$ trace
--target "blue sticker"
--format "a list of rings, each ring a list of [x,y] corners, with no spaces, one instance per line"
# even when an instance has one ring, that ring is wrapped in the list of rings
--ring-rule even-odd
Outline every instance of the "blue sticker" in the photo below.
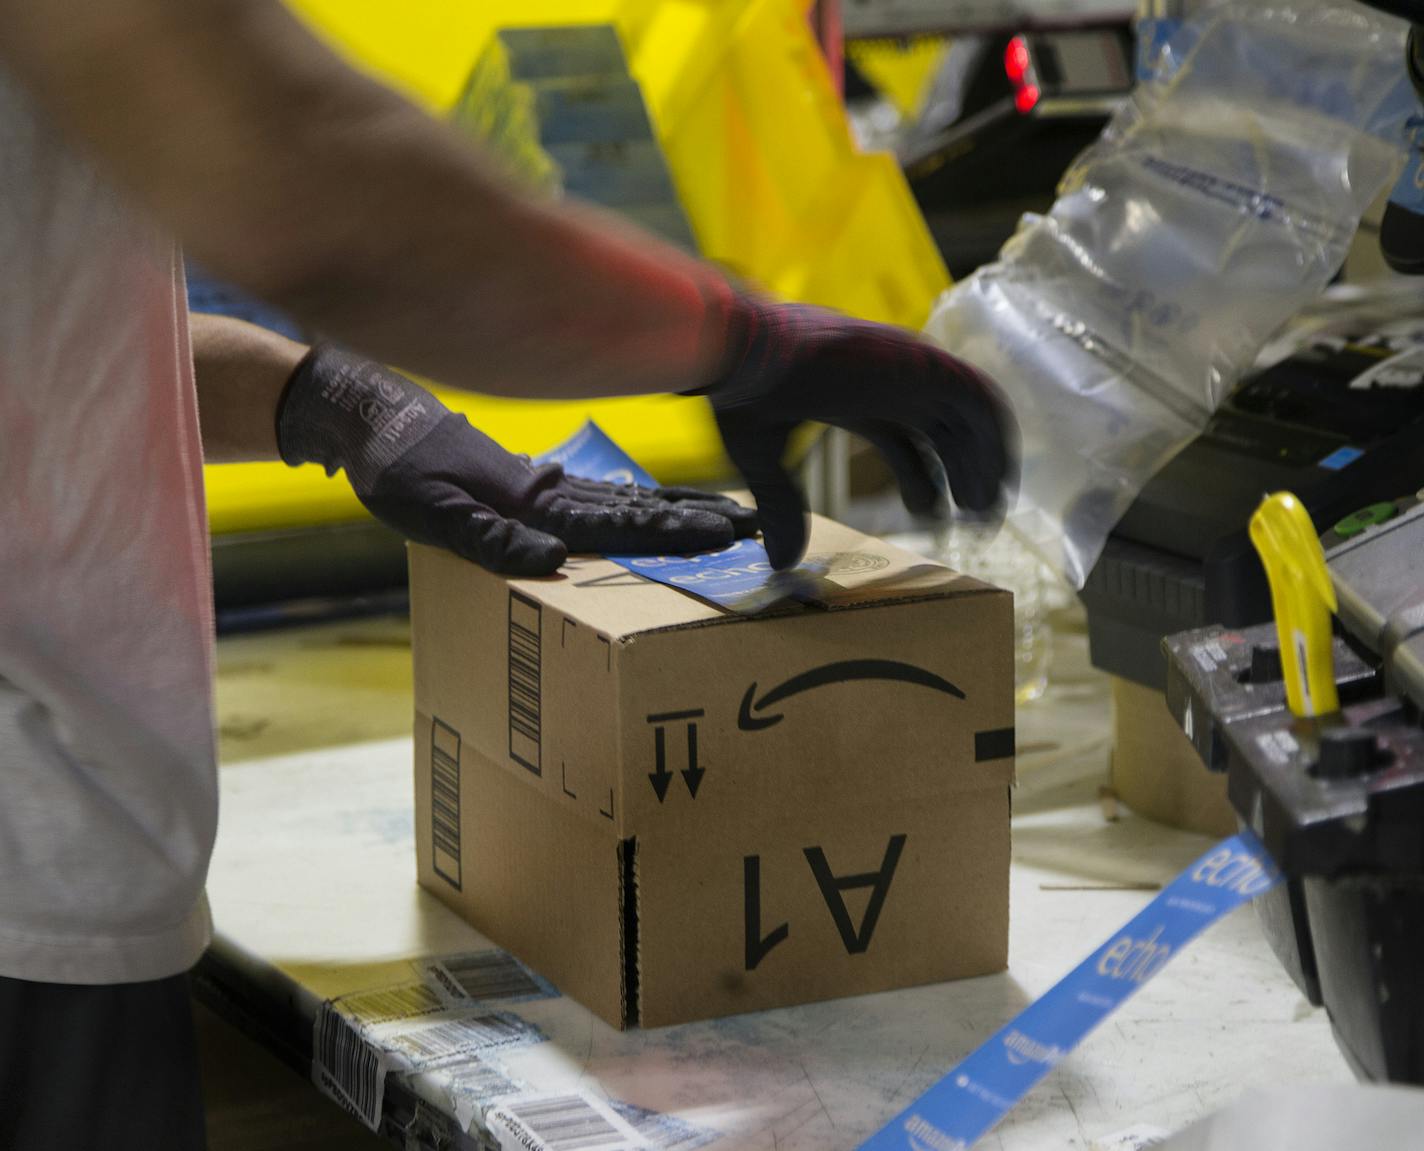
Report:
[[[756,540],[744,538],[724,550],[687,556],[608,556],[610,560],[645,578],[686,591],[715,603],[729,605],[763,589],[776,575],[762,543]]]
[[[1244,832],[1216,845],[1181,874],[1111,939],[927,1091],[883,1129],[860,1146],[859,1151],[965,1151],[994,1126],[1042,1078],[1112,1012],[1198,934],[1225,914],[1271,889],[1281,878],[1256,837]]]
[[[776,572],[760,540],[743,539],[722,550],[689,556],[609,556],[605,557],[639,576],[685,591],[713,604],[738,610],[759,609],[779,600],[807,595],[821,571],[804,566],[793,573]],[[537,462],[560,462],[569,474],[609,482],[657,486],[657,482],[594,423],[589,421],[568,441],[537,458]]]
[[[1365,454],[1363,450],[1353,447],[1342,447],[1329,454],[1318,461],[1317,466],[1329,470],[1340,470],[1359,459]]]
[[[568,474],[590,479],[620,484],[633,483],[649,487],[657,487],[657,482],[615,443],[597,424],[590,420],[567,441],[536,458],[537,463],[554,462],[561,463]]]

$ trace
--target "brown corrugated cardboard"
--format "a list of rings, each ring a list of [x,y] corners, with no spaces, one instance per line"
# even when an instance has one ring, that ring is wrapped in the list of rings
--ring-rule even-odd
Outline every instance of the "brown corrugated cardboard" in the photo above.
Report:
[[[1135,812],[1167,825],[1216,836],[1234,834],[1239,824],[1228,799],[1226,774],[1209,772],[1168,708],[1162,692],[1118,677],[1112,677],[1114,741],[1111,774],[1113,790]]]
[[[423,885],[611,1024],[652,1026],[1000,970],[1007,955],[1008,790],[1013,774],[1012,607],[1008,594],[818,518],[810,546],[829,568],[814,604],[754,618],[738,616],[598,559],[572,561],[553,579],[504,581],[435,548],[412,547],[411,580],[416,678],[416,785],[419,877]]]

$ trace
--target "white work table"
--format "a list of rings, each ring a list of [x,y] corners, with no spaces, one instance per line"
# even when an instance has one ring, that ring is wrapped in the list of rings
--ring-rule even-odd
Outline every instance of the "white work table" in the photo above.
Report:
[[[540,1029],[546,1041],[493,1051],[488,1060],[535,1092],[582,1091],[614,1103],[665,1148],[850,1151],[1125,922],[1210,842],[1124,813],[1110,823],[1097,797],[1109,755],[1107,683],[1087,668],[1082,632],[1071,615],[1061,620],[1052,688],[1018,715],[1019,781],[1015,801],[1009,970],[978,979],[652,1031],[618,1032],[560,996],[497,1005]],[[219,938],[199,972],[206,998],[299,1066],[310,1059],[312,1025],[324,999],[415,980],[413,960],[479,951],[493,945],[415,884],[409,650],[405,621],[385,618],[231,637],[219,643],[219,697],[224,765],[220,833],[208,887]],[[1270,952],[1249,909],[1213,927],[1060,1065],[980,1146],[1008,1151],[1065,1147],[1125,1151],[1231,1102],[1250,1087],[1351,1080],[1323,1012],[1310,1009]],[[387,1128],[408,1147],[493,1145],[461,1130],[470,1122],[470,1097],[458,1108],[445,1069],[387,1087]]]

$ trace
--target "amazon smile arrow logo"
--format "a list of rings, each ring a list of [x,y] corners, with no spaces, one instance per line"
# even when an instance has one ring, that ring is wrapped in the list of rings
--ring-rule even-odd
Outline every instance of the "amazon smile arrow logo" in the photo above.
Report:
[[[796,695],[836,683],[871,680],[900,682],[931,689],[958,699],[965,699],[965,693],[951,682],[929,671],[903,662],[887,660],[850,660],[828,664],[802,673],[769,690],[760,700],[756,700],[757,682],[753,682],[743,696],[738,717],[738,727],[745,732],[766,729],[781,721],[783,714],[757,714]]]

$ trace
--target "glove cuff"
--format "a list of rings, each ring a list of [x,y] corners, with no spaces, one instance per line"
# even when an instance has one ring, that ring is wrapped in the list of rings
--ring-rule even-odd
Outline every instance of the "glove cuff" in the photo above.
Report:
[[[370,491],[380,474],[434,429],[449,412],[434,396],[418,385],[376,363],[328,344],[317,344],[296,366],[279,401],[276,414],[277,443],[282,460],[290,465],[320,463],[330,475],[343,468],[357,493]]]
[[[708,382],[679,394],[687,396],[706,396],[720,398],[735,389],[753,346],[755,332],[761,329],[766,306],[747,293],[719,278],[710,278],[699,285],[706,307],[703,340],[719,348],[713,375]]]
[[[709,384],[682,394],[708,396],[716,410],[723,411],[761,400],[775,385],[809,335],[844,321],[843,317],[820,308],[798,304],[781,304],[723,283],[724,296],[715,301],[723,351],[718,370]]]

